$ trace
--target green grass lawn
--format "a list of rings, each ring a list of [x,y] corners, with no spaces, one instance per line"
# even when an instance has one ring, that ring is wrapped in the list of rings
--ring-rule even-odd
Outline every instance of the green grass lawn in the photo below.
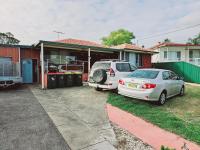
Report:
[[[188,139],[197,143],[200,145],[200,87],[188,85],[186,85],[186,92],[184,96],[183,97],[179,97],[179,96],[169,99],[163,106],[158,106],[154,104],[146,102],[146,101],[137,100],[125,97],[117,94],[111,93],[109,95],[108,100],[107,102],[114,106],[118,107],[121,109],[131,113],[144,119],[162,128],[177,134],[180,135],[186,139]]]

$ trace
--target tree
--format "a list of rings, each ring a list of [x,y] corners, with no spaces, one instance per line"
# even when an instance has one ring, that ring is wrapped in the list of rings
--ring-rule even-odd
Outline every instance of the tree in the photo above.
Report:
[[[163,42],[166,43],[170,43],[172,41],[170,39],[166,38],[166,40],[165,38]]]
[[[0,31],[0,44],[7,44],[11,45],[15,44],[19,44],[20,41],[14,37],[14,36],[11,32],[1,33]]]
[[[102,39],[102,43],[107,46],[114,46],[126,43],[130,44],[132,43],[131,40],[135,38],[134,34],[131,32],[127,30],[123,29],[120,29],[116,31],[112,31],[107,37],[103,37]]]
[[[193,44],[196,45],[200,44],[200,33],[193,38],[189,38],[187,43],[189,44]]]

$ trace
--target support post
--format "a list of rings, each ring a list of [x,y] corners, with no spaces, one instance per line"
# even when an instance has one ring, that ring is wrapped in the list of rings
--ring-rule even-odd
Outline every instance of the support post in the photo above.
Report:
[[[120,60],[122,60],[122,51],[120,51]]]
[[[91,49],[89,47],[88,52],[88,81],[89,79],[90,67],[91,54],[90,51],[91,53]]]
[[[19,65],[18,70],[19,68],[19,74],[18,74],[20,78],[21,76],[21,50],[19,46],[18,51],[19,55],[18,53],[19,61]]]
[[[41,81],[42,85],[42,89],[46,88],[44,86],[44,46],[42,42],[41,44],[41,49],[40,53],[41,67],[41,73],[42,77]]]
[[[123,60],[126,61],[127,61],[126,58],[126,51],[124,51],[124,56]]]

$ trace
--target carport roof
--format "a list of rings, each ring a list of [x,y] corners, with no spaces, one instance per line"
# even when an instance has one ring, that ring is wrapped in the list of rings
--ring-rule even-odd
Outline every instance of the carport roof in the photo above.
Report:
[[[75,44],[67,43],[59,42],[47,41],[41,40],[36,44],[35,43],[34,47],[39,47],[41,44],[42,42],[44,45],[44,47],[61,48],[59,49],[72,49],[87,50],[90,48],[92,52],[93,51],[98,51],[113,52],[119,52],[123,49],[113,48],[105,47],[93,46],[85,45]]]
[[[15,45],[9,44],[0,44],[0,47],[7,47],[20,48],[32,48],[32,46],[28,45],[21,45],[13,44]]]

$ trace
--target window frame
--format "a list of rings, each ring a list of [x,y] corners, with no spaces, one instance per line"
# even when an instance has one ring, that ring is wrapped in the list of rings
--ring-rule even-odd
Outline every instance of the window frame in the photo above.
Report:
[[[163,71],[162,74],[162,79],[165,80],[170,80],[170,71]],[[164,73],[169,73],[169,77],[167,78],[168,79],[164,78]]]
[[[136,66],[138,67],[142,67],[143,65],[143,57],[141,53],[136,53]]]
[[[164,51],[164,59],[168,59],[168,51]],[[166,56],[166,57],[165,58],[165,56]]]

